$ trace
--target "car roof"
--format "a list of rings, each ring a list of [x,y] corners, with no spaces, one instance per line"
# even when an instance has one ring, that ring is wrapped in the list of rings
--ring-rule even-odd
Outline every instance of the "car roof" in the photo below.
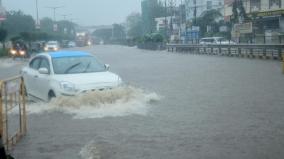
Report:
[[[224,38],[222,37],[206,37],[204,38],[201,39],[213,39]]]
[[[88,56],[92,56],[91,54],[86,52],[80,51],[57,51],[55,52],[51,52],[47,53],[49,54],[51,58],[57,58],[72,57],[81,57]]]

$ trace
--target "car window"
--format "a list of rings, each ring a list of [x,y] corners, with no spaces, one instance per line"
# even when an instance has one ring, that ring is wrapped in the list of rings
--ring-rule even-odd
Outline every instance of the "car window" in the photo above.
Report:
[[[31,61],[29,67],[30,65],[30,68],[37,70],[39,69],[39,65],[40,65],[41,58],[36,58]]]
[[[42,58],[40,65],[39,69],[40,68],[47,68],[50,73],[50,66],[48,60],[46,58]]]

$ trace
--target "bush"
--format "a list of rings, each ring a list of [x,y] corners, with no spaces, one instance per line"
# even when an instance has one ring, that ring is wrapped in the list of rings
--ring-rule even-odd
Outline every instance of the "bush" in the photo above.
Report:
[[[8,56],[8,52],[9,53],[7,49],[0,49],[0,57],[7,56]]]

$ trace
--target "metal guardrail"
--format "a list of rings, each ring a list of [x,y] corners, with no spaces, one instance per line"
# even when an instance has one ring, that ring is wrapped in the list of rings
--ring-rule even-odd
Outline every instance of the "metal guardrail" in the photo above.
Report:
[[[0,135],[4,144],[6,151],[10,151],[15,144],[26,134],[27,130],[27,125],[26,106],[25,87],[24,89],[23,79],[20,77],[16,77],[6,80],[0,81]],[[12,126],[16,131],[11,132]],[[11,113],[18,111],[18,113],[14,113],[14,114],[10,116]],[[16,124],[13,123],[18,123]]]
[[[168,51],[172,52],[176,52],[195,53],[200,54],[225,55],[229,56],[248,57],[254,58],[257,57],[267,59],[272,59],[270,58],[282,60],[282,54],[284,47],[284,45],[278,44],[209,44],[205,45],[201,44],[167,44],[166,46]]]

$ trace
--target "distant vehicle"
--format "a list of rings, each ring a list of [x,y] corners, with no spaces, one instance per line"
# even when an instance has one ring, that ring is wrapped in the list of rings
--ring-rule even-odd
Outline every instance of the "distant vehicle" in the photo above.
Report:
[[[58,42],[56,41],[50,41],[48,42],[47,42],[44,48],[44,51],[58,51],[60,48],[60,46]]]
[[[14,42],[16,43],[12,44],[12,47],[9,52],[11,57],[14,58],[19,57],[28,58],[29,56],[28,50],[26,45],[22,42]]]
[[[64,48],[68,48],[69,41],[67,40],[63,40],[61,43],[61,47]]]
[[[77,32],[76,34],[76,38],[75,40],[76,46],[80,47],[89,46],[93,44],[93,42],[91,36],[88,32]]]
[[[49,101],[51,98],[61,96],[72,96],[80,94],[85,92],[98,90],[100,91],[120,86],[122,82],[121,78],[117,75],[108,71],[109,69],[109,65],[104,65],[99,62],[94,56],[89,53],[77,51],[59,51],[55,52],[43,53],[37,55],[30,61],[28,66],[24,67],[21,72],[23,78],[27,93],[29,95],[36,97],[45,101]]]
[[[73,41],[69,41],[68,46],[69,48],[76,47],[76,43]]]
[[[205,37],[207,38],[202,38],[199,43],[202,44],[237,44],[233,41],[231,41],[224,39],[226,38],[220,37]]]
[[[30,50],[32,52],[38,52],[42,51],[42,47],[40,42],[32,42],[30,45],[29,51]]]

